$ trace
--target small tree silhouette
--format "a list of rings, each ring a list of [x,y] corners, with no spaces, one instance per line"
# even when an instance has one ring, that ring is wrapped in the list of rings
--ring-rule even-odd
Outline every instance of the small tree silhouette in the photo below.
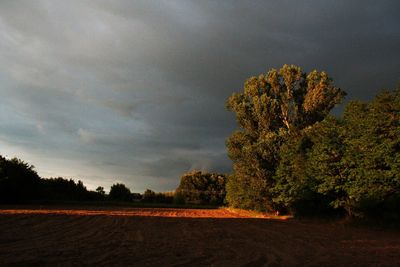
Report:
[[[121,183],[117,183],[117,184],[112,185],[110,189],[109,197],[111,200],[120,201],[131,201],[131,193],[130,189],[125,186],[125,185]]]

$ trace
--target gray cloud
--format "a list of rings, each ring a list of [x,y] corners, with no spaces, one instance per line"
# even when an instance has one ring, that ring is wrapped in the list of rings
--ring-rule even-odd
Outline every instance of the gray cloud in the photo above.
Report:
[[[286,63],[300,65],[307,71],[315,68],[327,71],[339,86],[348,92],[348,99],[358,98],[369,101],[380,88],[392,88],[399,82],[400,36],[400,19],[397,13],[400,7],[398,1],[255,1],[49,1],[1,1],[0,9],[0,154],[21,157],[36,165],[40,174],[44,176],[56,175],[80,178],[92,188],[101,185],[107,188],[116,181],[127,183],[135,192],[150,188],[157,190],[170,190],[175,188],[182,173],[194,168],[212,171],[229,172],[232,166],[226,155],[224,141],[236,126],[232,115],[224,110],[225,99],[233,92],[241,90],[245,79]]]

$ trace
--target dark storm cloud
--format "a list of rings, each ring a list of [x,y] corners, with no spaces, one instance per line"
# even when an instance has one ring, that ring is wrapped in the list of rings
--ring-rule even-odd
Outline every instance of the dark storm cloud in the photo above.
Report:
[[[399,80],[400,68],[400,19],[397,13],[400,7],[399,1],[304,1],[44,1],[1,1],[0,6],[0,154],[11,156],[15,155],[34,163],[42,176],[59,175],[80,178],[92,188],[98,185],[108,187],[115,182],[124,182],[135,191],[151,188],[157,190],[170,190],[176,187],[180,174],[194,168],[211,171],[230,172],[231,164],[226,155],[224,141],[235,127],[234,117],[224,110],[225,99],[233,92],[241,90],[245,79],[286,63],[300,65],[307,71],[314,69],[326,70],[334,79],[336,84],[348,92],[348,99],[358,98],[369,101],[380,88],[393,88]]]

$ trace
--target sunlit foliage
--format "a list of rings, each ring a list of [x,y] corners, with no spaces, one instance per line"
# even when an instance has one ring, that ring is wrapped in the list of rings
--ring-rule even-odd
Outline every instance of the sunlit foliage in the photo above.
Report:
[[[241,208],[272,211],[276,209],[271,190],[276,182],[274,178],[277,168],[280,163],[280,149],[287,141],[302,135],[302,133],[317,122],[322,121],[333,107],[341,101],[345,93],[333,85],[332,81],[325,72],[312,71],[307,74],[298,67],[293,65],[285,65],[279,70],[272,69],[267,74],[263,74],[258,77],[251,77],[245,83],[243,92],[234,94],[227,100],[227,108],[235,113],[240,129],[231,135],[227,141],[228,153],[234,164],[234,174],[228,179],[227,200],[232,206]]]
[[[370,103],[352,101],[348,103],[342,116],[336,117],[329,115],[329,111],[345,94],[333,85],[326,73],[314,71],[308,74],[302,73],[298,67],[285,65],[280,71],[272,70],[266,75],[250,78],[245,84],[244,92],[230,96],[227,106],[230,110],[235,112],[241,130],[232,134],[227,141],[228,152],[234,164],[234,174],[229,177],[227,184],[227,200],[233,207],[271,211],[277,210],[294,214],[320,214],[324,212],[343,212],[351,216],[400,218],[400,89],[382,92]]]
[[[182,175],[180,183],[176,191],[176,198],[179,198],[180,201],[191,204],[223,204],[224,199],[226,194],[225,189],[226,178],[225,175],[213,173],[206,173],[199,171],[193,171]]]

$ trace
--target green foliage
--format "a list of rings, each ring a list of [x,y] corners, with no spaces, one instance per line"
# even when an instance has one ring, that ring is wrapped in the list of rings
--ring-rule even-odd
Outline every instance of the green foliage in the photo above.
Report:
[[[316,193],[320,194],[320,198],[324,199],[325,208],[331,207],[336,208],[340,207],[339,203],[345,200],[345,193],[343,190],[343,186],[346,179],[346,175],[343,164],[343,158],[346,148],[344,144],[343,122],[332,117],[328,117],[328,118],[314,127],[310,133],[310,138],[313,145],[311,149],[307,152],[305,163],[308,177],[314,180],[314,189]]]
[[[324,121],[319,122],[303,131],[300,135],[292,136],[285,142],[280,151],[280,156],[281,160],[275,176],[275,184],[272,190],[274,193],[274,197],[273,201],[277,204],[279,208],[294,213],[325,212],[331,210],[333,206],[338,207],[336,202],[343,194],[341,185],[344,180],[344,174],[342,171],[341,160],[344,154],[343,137],[341,132],[342,128],[341,122],[333,117],[329,116]]]
[[[370,103],[350,102],[346,108],[343,118],[345,123],[346,137],[345,141],[346,149],[346,153],[344,159],[346,175],[347,177],[344,189],[347,192],[346,201],[340,204],[351,214],[358,215],[380,214],[383,212],[396,212],[400,215],[400,118],[400,88],[392,92],[384,92],[380,94]]]
[[[293,213],[303,206],[308,205],[305,203],[312,203],[313,197],[313,188],[314,182],[307,176],[305,162],[306,154],[310,144],[309,138],[305,136],[293,136],[281,145],[279,156],[281,159],[277,167],[276,173],[274,176],[274,183],[270,190],[273,196],[272,202],[274,203],[277,210]]]
[[[234,164],[234,175],[228,179],[227,200],[234,207],[259,210],[276,210],[280,204],[281,200],[274,202],[275,194],[273,189],[276,183],[275,174],[280,163],[280,151],[283,145],[294,136],[299,136],[307,128],[324,119],[335,105],[340,102],[345,93],[333,85],[332,81],[325,72],[313,71],[307,74],[301,71],[300,67],[285,65],[279,70],[272,69],[265,75],[249,78],[245,83],[243,92],[234,94],[227,100],[227,108],[236,114],[237,121],[241,129],[230,136],[227,141],[228,154]]]
[[[349,215],[361,217],[370,216],[400,218],[400,89],[392,92],[384,92],[380,94],[371,103],[363,103],[356,101],[348,103],[342,117],[338,119],[328,115],[323,121],[316,123],[300,132],[296,135],[292,134],[283,142],[279,152],[279,162],[271,189],[273,196],[272,201],[277,209],[294,213],[318,213],[331,210],[344,211]]]
[[[224,199],[226,194],[225,189],[226,178],[224,175],[212,173],[203,173],[200,171],[195,171],[184,174],[181,178],[180,185],[177,187],[175,201],[178,202],[178,201],[191,204],[206,204],[219,205],[223,204]]]

